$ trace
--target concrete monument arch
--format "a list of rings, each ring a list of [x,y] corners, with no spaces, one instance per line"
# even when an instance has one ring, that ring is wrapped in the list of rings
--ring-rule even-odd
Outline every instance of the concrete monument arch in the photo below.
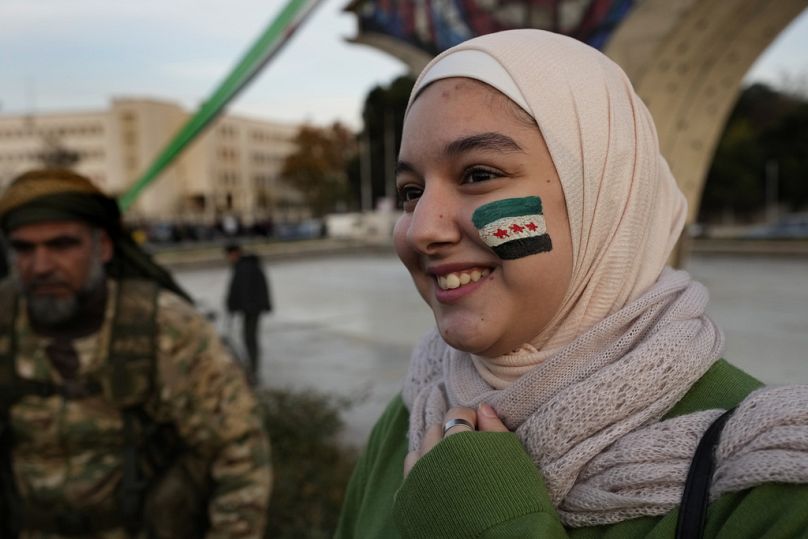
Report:
[[[662,150],[689,201],[689,223],[696,217],[707,172],[727,118],[738,96],[742,79],[751,66],[774,39],[808,4],[805,0],[676,0],[646,0],[637,5],[612,36],[604,51],[626,71],[655,119]]]

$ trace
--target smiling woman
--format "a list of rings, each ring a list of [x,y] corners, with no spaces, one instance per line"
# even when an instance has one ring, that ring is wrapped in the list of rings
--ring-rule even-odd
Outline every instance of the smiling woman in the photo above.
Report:
[[[557,309],[567,288],[571,264],[569,227],[562,188],[546,146],[535,124],[527,125],[513,115],[503,114],[505,97],[483,83],[465,78],[451,78],[430,84],[412,105],[405,124],[399,161],[398,187],[406,198],[404,215],[395,228],[395,244],[400,257],[412,275],[419,293],[432,308],[444,339],[454,347],[487,357],[496,357],[512,351],[535,336],[535,328],[546,325]],[[542,200],[547,233],[555,245],[540,257],[527,257],[505,263],[481,236],[473,220],[474,214],[485,217],[487,204],[503,204],[502,200],[538,195]],[[453,280],[476,269],[487,274],[484,279],[449,289],[439,286],[442,279]],[[537,269],[543,275],[543,279],[535,279]]]
[[[436,328],[416,346],[401,396],[393,401],[377,425],[351,482],[337,536],[344,537],[682,537],[727,534],[732,537],[789,536],[808,527],[808,485],[808,386],[769,389],[723,360],[724,336],[705,313],[708,292],[686,273],[665,266],[684,224],[686,202],[660,152],[652,118],[621,70],[602,54],[572,39],[537,30],[517,30],[482,36],[447,51],[428,64],[413,89],[404,125],[396,182],[405,210],[395,229],[395,248],[436,320]],[[704,521],[707,499],[714,501]]]

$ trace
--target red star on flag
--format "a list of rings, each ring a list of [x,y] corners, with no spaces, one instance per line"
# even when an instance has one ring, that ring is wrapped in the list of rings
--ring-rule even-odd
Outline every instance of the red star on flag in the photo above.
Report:
[[[500,229],[498,228],[496,232],[493,233],[493,235],[500,239],[510,236],[506,230]]]
[[[530,222],[526,224],[526,226],[531,232],[537,230],[537,228],[538,228],[536,224],[532,222]]]
[[[515,233],[519,233],[523,231],[524,229],[524,227],[520,226],[521,225],[514,223],[516,224],[512,224],[509,228]]]

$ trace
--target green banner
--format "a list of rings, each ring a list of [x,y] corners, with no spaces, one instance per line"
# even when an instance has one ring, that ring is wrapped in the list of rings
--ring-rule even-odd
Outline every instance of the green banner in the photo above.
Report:
[[[126,211],[135,201],[143,189],[155,180],[159,175],[223,110],[227,105],[262,69],[280,50],[311,11],[319,4],[320,0],[290,0],[287,4],[207,101],[205,101],[196,114],[188,120],[137,181],[120,197],[119,202],[122,211]]]

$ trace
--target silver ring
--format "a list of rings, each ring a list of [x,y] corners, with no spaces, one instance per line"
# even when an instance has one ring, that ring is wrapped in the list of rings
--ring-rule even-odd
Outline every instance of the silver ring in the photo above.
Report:
[[[454,418],[445,422],[443,429],[443,434],[445,437],[449,430],[455,427],[462,426],[467,427],[470,431],[474,431],[475,429],[474,425],[470,422],[464,419],[460,418]]]

